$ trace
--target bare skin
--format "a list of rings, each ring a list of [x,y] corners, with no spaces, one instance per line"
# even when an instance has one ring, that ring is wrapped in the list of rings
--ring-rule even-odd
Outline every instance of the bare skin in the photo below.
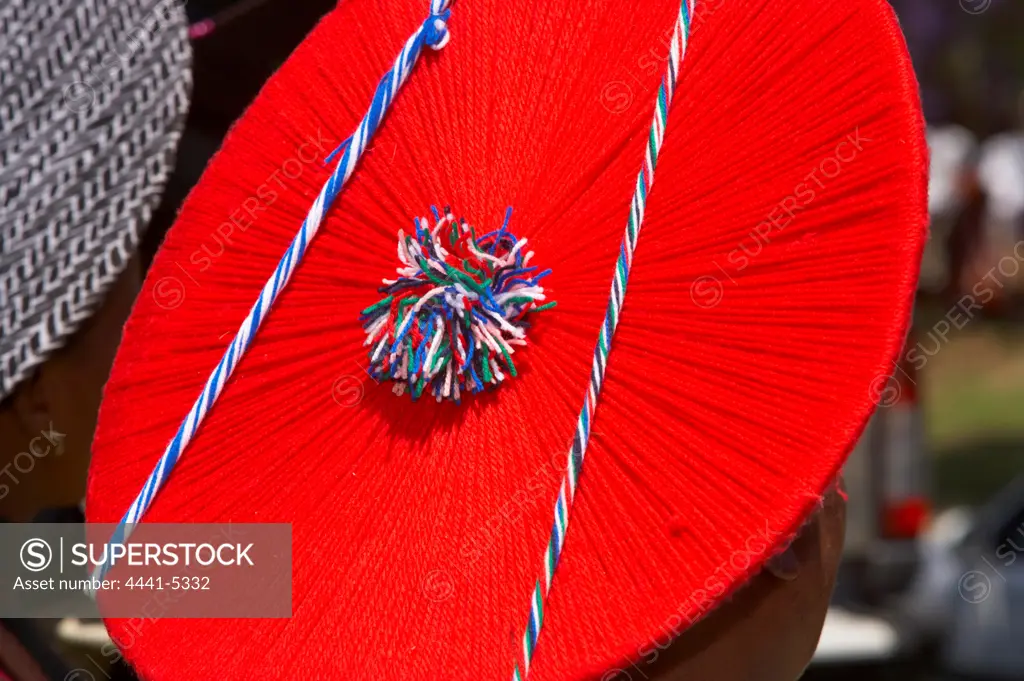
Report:
[[[823,507],[785,554],[770,562],[767,569],[706,618],[681,636],[649,666],[642,669],[643,675],[627,673],[615,681],[632,678],[656,681],[796,681],[811,661],[824,622],[842,552],[845,523],[845,500],[834,490],[826,496]]]
[[[108,293],[104,303],[62,350],[50,357],[0,405],[0,518],[13,522],[27,522],[43,509],[75,506],[83,500],[89,462],[91,441],[94,434],[103,386],[107,379],[124,326],[141,283],[141,270],[136,257]]]

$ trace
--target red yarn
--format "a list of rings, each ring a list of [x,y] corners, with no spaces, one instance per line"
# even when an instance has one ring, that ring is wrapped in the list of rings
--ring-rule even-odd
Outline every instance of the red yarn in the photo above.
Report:
[[[285,293],[149,514],[146,521],[290,522],[294,533],[294,617],[289,620],[162,620],[139,627],[122,619],[107,622],[127,658],[147,681],[190,679],[507,680],[548,534],[562,466],[580,407],[679,0],[621,4],[579,0],[535,4],[479,0],[453,8],[451,45],[420,63]],[[700,5],[600,402],[573,518],[529,678],[534,681],[595,679],[676,624],[697,619],[745,580],[800,526],[838,470],[872,410],[871,381],[889,371],[903,339],[925,235],[925,146],[915,82],[896,21],[884,0],[844,3],[705,0]],[[353,131],[381,77],[426,12],[427,2],[348,0],[326,18],[273,78],[227,139],[167,237],[128,325],[101,412],[88,499],[89,521],[119,520],[188,410],[329,174],[318,162]],[[476,226],[500,226],[506,206],[552,276],[559,303],[530,333],[530,345],[515,357],[521,378],[463,406],[411,401],[368,379],[359,314],[394,267],[395,235],[432,204],[452,204]]]

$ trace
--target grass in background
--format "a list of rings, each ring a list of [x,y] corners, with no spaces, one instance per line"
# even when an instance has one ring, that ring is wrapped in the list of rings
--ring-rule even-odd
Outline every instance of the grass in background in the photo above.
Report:
[[[939,506],[981,503],[1024,471],[1024,328],[975,319],[961,330],[953,329],[939,351],[929,358],[920,375],[929,451],[933,458],[936,501]],[[935,348],[934,340],[926,338],[930,326],[919,332],[923,347]]]

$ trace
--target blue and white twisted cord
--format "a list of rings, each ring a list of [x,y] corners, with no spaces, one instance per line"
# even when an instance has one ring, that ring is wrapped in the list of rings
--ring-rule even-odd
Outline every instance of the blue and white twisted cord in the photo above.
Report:
[[[337,154],[342,153],[341,159],[309,211],[301,227],[275,269],[224,355],[207,381],[203,390],[157,464],[137,497],[119,523],[110,541],[115,544],[124,542],[149,508],[231,376],[281,292],[287,285],[335,199],[353,174],[360,160],[398,92],[407,80],[425,47],[440,50],[448,43],[450,36],[447,26],[452,0],[431,0],[429,17],[407,41],[392,68],[380,82],[367,113],[352,136],[343,142],[328,158],[329,163]],[[94,576],[100,581],[111,567],[108,561],[96,569]]]
[[[543,622],[544,607],[563,546],[575,495],[590,436],[591,425],[604,380],[611,344],[621,313],[638,237],[643,224],[648,196],[654,180],[656,166],[664,139],[670,107],[676,91],[680,69],[688,42],[695,0],[683,0],[670,47],[668,67],[659,88],[654,119],[649,135],[644,164],[638,177],[627,226],[616,265],[608,307],[595,350],[588,390],[577,423],[574,437],[568,456],[567,466],[554,511],[554,522],[544,557],[543,577],[537,580],[531,596],[528,622],[523,633],[521,656],[514,669],[512,681],[522,681],[527,677]]]

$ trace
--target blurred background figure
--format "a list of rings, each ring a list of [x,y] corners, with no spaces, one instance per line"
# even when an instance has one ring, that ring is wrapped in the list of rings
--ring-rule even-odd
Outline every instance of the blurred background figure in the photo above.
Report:
[[[986,248],[984,263],[997,267],[1003,258],[1021,260],[1024,256],[1024,249],[1017,248],[1024,236],[1024,90],[1018,101],[1018,117],[1016,127],[994,136],[985,142],[980,152],[977,175],[981,191],[987,198],[982,226],[983,238]],[[1009,276],[1005,294],[1000,300],[1003,307],[1013,304],[1015,311],[1023,288],[1018,276]],[[1002,269],[1009,271],[1013,267],[1004,262]]]
[[[920,288],[923,295],[941,295],[947,299],[957,286],[963,270],[963,254],[972,250],[977,230],[970,227],[978,221],[970,219],[977,211],[980,196],[974,172],[978,146],[977,138],[971,131],[961,125],[937,123],[929,126],[927,134],[930,156],[929,211],[932,217],[930,240],[922,264]]]

